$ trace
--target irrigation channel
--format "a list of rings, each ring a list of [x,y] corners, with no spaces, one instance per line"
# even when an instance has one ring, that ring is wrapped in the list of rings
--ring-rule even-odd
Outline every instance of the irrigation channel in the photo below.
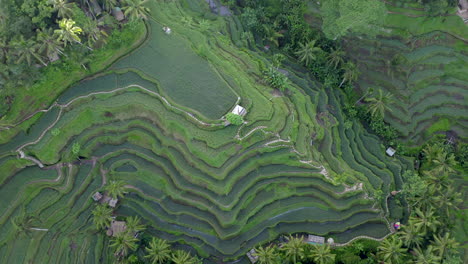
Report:
[[[343,99],[340,90],[325,89],[300,67],[292,62],[285,62],[291,84],[290,96],[272,96],[272,89],[259,83],[257,61],[267,61],[260,50],[242,51],[231,42],[241,29],[236,17],[215,18],[214,27],[202,33],[200,27],[183,25],[182,18],[196,15],[196,1],[188,1],[194,5],[185,8],[174,2],[151,7],[154,21],[150,22],[150,37],[140,48],[114,64],[108,71],[69,88],[48,108],[38,112],[34,124],[9,142],[0,146],[0,192],[3,198],[0,204],[0,263],[21,263],[33,258],[40,263],[57,263],[64,262],[95,263],[113,258],[106,238],[92,227],[91,211],[95,206],[90,196],[110,180],[120,179],[126,182],[129,192],[120,202],[115,214],[119,216],[139,215],[148,227],[146,232],[174,243],[179,247],[192,249],[210,261],[221,260],[242,263],[246,261],[244,254],[254,246],[278,238],[281,234],[308,233],[333,238],[338,243],[345,243],[360,236],[380,239],[390,233],[389,225],[397,209],[377,202],[372,197],[375,190],[382,189],[385,195],[401,188],[401,175],[413,162],[400,157],[388,158],[380,141],[356,122],[345,129],[340,103]],[[17,235],[11,221],[23,211],[35,215],[40,220],[32,234],[33,239]],[[247,107],[246,123],[239,127],[225,126],[222,118],[236,103]],[[161,25],[169,25],[174,33],[170,35],[161,33]],[[75,155],[71,147],[78,143],[81,149]],[[337,182],[338,176],[348,174],[344,182]],[[203,45],[208,47],[201,53],[199,47]],[[16,253],[20,247],[26,254]]]

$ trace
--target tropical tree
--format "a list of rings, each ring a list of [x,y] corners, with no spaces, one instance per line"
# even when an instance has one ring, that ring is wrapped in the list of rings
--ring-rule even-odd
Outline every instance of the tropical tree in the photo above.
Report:
[[[313,245],[310,253],[309,256],[315,263],[320,264],[327,264],[334,263],[335,256],[336,255],[331,253],[330,247],[327,243],[326,245]]]
[[[455,171],[454,167],[455,168],[458,164],[453,153],[448,154],[445,152],[441,152],[436,155],[436,157],[432,161],[435,166],[433,169],[434,172],[440,174],[448,174],[456,172]]]
[[[269,246],[265,247],[259,247],[254,251],[256,251],[253,255],[258,257],[258,263],[261,264],[274,264],[279,263],[279,255],[274,246]]]
[[[36,41],[32,39],[28,39],[26,40],[23,35],[20,35],[13,43],[14,50],[17,57],[17,59],[16,63],[21,63],[25,61],[27,62],[28,66],[31,66],[34,61],[38,61],[44,65],[46,65],[45,63],[38,52],[39,47],[37,42]]]
[[[343,78],[339,86],[340,88],[346,81],[352,83],[353,82],[357,80],[359,75],[359,71],[357,67],[353,62],[349,61],[348,62],[344,64],[342,68],[343,72]]]
[[[140,218],[137,216],[131,216],[126,218],[126,231],[130,233],[132,235],[139,232],[143,231],[145,228],[145,226],[141,224],[140,223]]]
[[[54,9],[54,11],[57,11],[57,16],[60,18],[71,18],[73,14],[73,10],[72,9],[74,4],[73,3],[69,3],[67,0],[50,0],[50,2],[52,5]]]
[[[433,247],[430,245],[424,250],[420,248],[416,248],[414,251],[415,255],[415,259],[414,263],[421,264],[439,264],[441,259],[439,256],[435,255],[433,251]]]
[[[275,30],[274,29],[273,27],[267,24],[263,24],[263,30],[265,38],[268,41],[275,44],[278,48],[279,44],[278,39],[284,36],[280,33]]]
[[[403,242],[403,241],[399,239],[394,236],[390,236],[392,237],[384,239],[378,248],[378,257],[386,263],[389,264],[395,264],[402,263],[402,261],[405,256],[406,249],[402,248]]]
[[[108,12],[109,12],[116,7],[117,3],[117,0],[102,0],[102,4],[104,9]]]
[[[441,191],[440,194],[434,197],[434,201],[437,207],[438,208],[443,211],[448,218],[452,217],[451,216],[451,212],[455,211],[459,209],[458,207],[463,201],[463,199],[461,199],[461,193],[455,191],[453,187],[451,186],[447,186],[446,190]]]
[[[22,235],[30,236],[31,232],[31,228],[33,228],[34,224],[38,222],[38,218],[33,215],[27,214],[25,209],[23,208],[19,215],[16,216],[11,219],[11,222],[17,234]]]
[[[339,68],[337,67],[344,63],[344,60],[345,52],[338,48],[339,49],[332,49],[328,56],[328,60],[327,64],[330,66],[333,66],[334,70],[335,69]]]
[[[316,46],[316,40],[311,40],[313,41],[310,41],[306,44],[300,43],[300,47],[295,53],[298,57],[300,62],[304,63],[307,66],[309,66],[311,62],[315,60],[316,59],[318,54],[322,52],[321,48]]]
[[[99,40],[102,39],[106,40],[103,38],[108,36],[108,35],[105,31],[100,29],[96,20],[88,19],[83,28],[87,35],[88,39],[88,45],[92,45]]]
[[[197,258],[191,256],[189,252],[182,250],[177,250],[171,255],[171,259],[174,264],[196,264],[198,260]]]
[[[39,45],[38,52],[45,55],[49,59],[54,57],[56,55],[61,54],[63,53],[62,44],[62,43],[58,41],[54,34],[53,30],[49,28],[50,29],[38,30],[37,38]]]
[[[158,264],[167,263],[171,256],[171,251],[170,246],[167,242],[167,241],[162,239],[153,237],[149,244],[149,247],[144,248],[148,254],[144,257],[148,259],[149,259],[150,263],[153,264]]]
[[[398,236],[403,242],[406,247],[410,248],[419,247],[422,245],[423,241],[423,236],[426,235],[422,233],[417,229],[412,221],[409,221],[407,225],[403,225],[401,231],[398,232]]]
[[[391,113],[392,109],[388,106],[393,103],[392,96],[392,94],[388,93],[384,95],[382,89],[378,89],[378,96],[374,97],[366,98],[366,102],[370,103],[369,104],[368,112],[370,112],[373,117],[383,118],[385,114],[386,111],[390,111]]]
[[[144,6],[147,2],[149,0],[124,0],[123,3],[122,9],[124,10],[124,15],[132,21],[141,20],[146,20],[147,18],[147,13],[149,12],[149,8],[148,8]]]
[[[129,251],[134,251],[137,249],[138,245],[137,246],[138,239],[136,238],[132,235],[127,232],[121,232],[111,239],[110,247],[115,249],[115,251],[114,255],[120,257],[124,257],[128,255]]]
[[[428,144],[423,150],[423,154],[426,161],[430,164],[432,164],[433,160],[435,160],[439,154],[440,152],[441,154],[444,150],[441,144]]]
[[[79,26],[75,26],[75,22],[71,19],[62,19],[59,23],[59,29],[57,29],[53,32],[57,35],[57,40],[63,42],[66,47],[67,43],[71,43],[76,42],[81,43],[81,40],[78,35],[82,34],[82,30]]]
[[[106,185],[104,189],[107,191],[108,195],[115,199],[120,197],[121,199],[124,195],[125,191],[125,182],[121,181],[122,180],[118,180],[116,181],[110,181],[108,185]]]
[[[444,236],[435,235],[434,237],[434,241],[432,245],[434,249],[434,253],[441,259],[448,255],[449,253],[454,251],[458,249],[460,245],[455,239],[450,236],[450,233],[446,232]]]
[[[296,237],[290,236],[288,242],[284,244],[282,248],[281,249],[286,257],[287,258],[293,263],[297,263],[297,262],[305,257],[304,247],[305,245],[302,236],[298,237]]]
[[[416,229],[423,233],[427,233],[431,231],[434,233],[441,224],[439,220],[438,221],[438,216],[435,215],[435,211],[432,207],[428,207],[424,212],[419,208],[415,208],[414,213],[415,211],[415,215],[411,216],[410,219],[414,224]]]
[[[93,221],[97,229],[103,229],[109,226],[112,220],[112,209],[109,208],[105,205],[99,205],[92,211],[93,217]]]

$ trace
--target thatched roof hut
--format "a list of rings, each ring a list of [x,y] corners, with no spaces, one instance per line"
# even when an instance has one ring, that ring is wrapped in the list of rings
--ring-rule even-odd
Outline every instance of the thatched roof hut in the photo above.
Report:
[[[124,232],[126,229],[126,223],[123,221],[117,221],[113,220],[111,223],[111,225],[108,229],[106,233],[109,236],[116,236],[120,233]]]
[[[125,16],[121,9],[118,7],[116,7],[112,10],[112,14],[116,20],[120,22],[121,21],[125,19]]]

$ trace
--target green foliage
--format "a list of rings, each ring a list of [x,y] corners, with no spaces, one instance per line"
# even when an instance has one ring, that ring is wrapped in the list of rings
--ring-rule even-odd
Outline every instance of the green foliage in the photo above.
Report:
[[[72,153],[76,155],[80,152],[81,147],[79,143],[77,142],[75,142],[72,146]]]
[[[233,113],[229,113],[227,114],[226,115],[226,120],[230,122],[231,124],[235,125],[239,125],[243,124],[244,121],[242,116]]]
[[[92,211],[93,217],[93,221],[95,226],[99,231],[99,229],[103,229],[109,226],[112,220],[112,209],[109,208],[105,205],[99,205]]]
[[[288,84],[288,77],[282,73],[280,72],[275,68],[271,66],[267,68],[267,69],[263,71],[264,77],[263,77],[266,83],[267,83],[272,87],[278,89],[283,92],[285,91]]]
[[[58,136],[60,133],[61,132],[60,129],[56,128],[54,128],[53,130],[52,128],[51,134],[54,136]]]
[[[351,34],[363,34],[371,36],[375,36],[380,30],[385,20],[387,14],[387,10],[383,2],[376,0],[330,0],[322,2],[321,11],[323,22],[322,29],[326,36],[331,39],[336,39]]]

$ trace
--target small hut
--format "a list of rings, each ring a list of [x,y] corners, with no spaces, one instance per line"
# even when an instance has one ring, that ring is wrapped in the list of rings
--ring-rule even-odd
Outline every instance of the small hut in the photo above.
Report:
[[[306,242],[310,244],[324,244],[325,242],[325,238],[320,236],[310,235],[310,233],[307,237]]]
[[[239,105],[236,105],[232,111],[232,113],[237,114],[235,115],[245,116],[247,112],[246,109]]]
[[[122,11],[119,7],[115,7],[112,11],[112,14],[116,20],[120,22],[125,19],[124,13]]]
[[[90,5],[92,9],[95,16],[99,16],[102,12],[102,9],[96,0],[91,0],[90,3]]]
[[[457,15],[461,17],[465,24],[468,24],[468,0],[459,0],[457,11]]]
[[[108,236],[112,236],[114,237],[118,235],[120,233],[124,232],[126,229],[126,223],[123,221],[118,221],[112,220],[111,225],[108,229],[106,233]]]
[[[332,238],[328,238],[327,241],[328,244],[333,245],[334,243],[334,239]]]
[[[116,199],[110,199],[108,203],[110,207],[115,208],[118,201],[117,197]]]
[[[391,147],[390,147],[386,150],[386,154],[391,157],[393,157],[396,152],[396,150]]]
[[[162,28],[165,33],[169,35],[169,33],[170,35],[172,31],[170,30],[172,29],[166,26],[165,26]]]
[[[92,199],[96,202],[100,201],[103,197],[103,196],[100,192],[96,192],[92,197]]]
[[[248,253],[247,251],[247,254],[246,254],[249,259],[251,263],[256,263],[258,260],[258,256],[255,255],[256,253],[255,249],[251,249]]]

